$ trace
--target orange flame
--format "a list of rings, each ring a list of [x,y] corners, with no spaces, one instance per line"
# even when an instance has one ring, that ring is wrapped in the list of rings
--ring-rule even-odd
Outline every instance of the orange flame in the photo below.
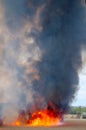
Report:
[[[61,115],[55,116],[57,115],[53,112],[55,111],[45,110],[41,110],[37,111],[32,114],[30,119],[26,119],[26,117],[21,118],[23,117],[19,117],[19,118],[15,123],[16,126],[23,126],[21,125],[26,126],[56,126],[60,124],[60,122],[62,119]]]
[[[56,118],[53,112],[49,113],[51,112],[47,110],[44,110],[40,111],[33,113],[32,118],[29,122],[30,122],[30,126],[52,126],[56,125],[60,123],[60,118]]]

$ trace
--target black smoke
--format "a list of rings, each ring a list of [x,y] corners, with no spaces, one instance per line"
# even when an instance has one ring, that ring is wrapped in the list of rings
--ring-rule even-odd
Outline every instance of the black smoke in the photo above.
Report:
[[[4,94],[0,98],[5,102],[6,102],[4,107],[2,107],[2,113],[8,110],[8,105],[12,107],[17,106],[14,111],[21,109],[25,109],[28,107],[34,106],[33,110],[46,107],[49,102],[51,101],[55,104],[61,109],[66,112],[67,111],[75,96],[78,89],[78,81],[79,83],[78,72],[82,65],[81,51],[83,46],[85,46],[86,38],[85,39],[86,27],[86,22],[85,24],[86,16],[86,10],[85,3],[81,0],[71,0],[73,1],[67,0],[26,0],[1,0],[2,7],[4,8],[2,22],[0,23],[3,28],[3,31],[5,27],[6,32],[4,31],[0,38],[3,36],[2,43],[4,43],[3,51],[4,52],[0,54],[2,58],[0,60],[4,62],[0,65],[0,69],[6,70],[6,72],[2,71],[4,76],[7,71],[9,77],[11,77],[8,86],[9,89],[3,90],[1,83],[0,89]],[[0,75],[4,82],[8,77],[3,78],[2,74]],[[4,20],[4,25],[3,23]],[[7,103],[7,108],[6,106]],[[4,97],[5,94],[5,98]]]
[[[61,107],[66,110],[74,98],[77,90],[78,80],[78,71],[81,66],[82,63],[81,58],[81,47],[82,37],[84,37],[80,35],[84,35],[82,32],[83,24],[83,18],[81,13],[82,11],[80,3],[79,2],[81,1],[58,1],[60,2],[53,0],[55,1],[51,1],[51,4],[46,8],[45,15],[45,19],[43,19],[43,30],[41,34],[41,47],[44,53],[43,53],[41,61],[37,64],[39,72],[40,77],[40,81],[38,83],[41,88],[40,90],[43,95],[45,96],[45,100],[49,101],[50,100],[51,100]],[[78,27],[81,26],[82,26],[82,27]]]
[[[78,0],[73,1],[65,0],[67,1],[61,0],[62,1],[54,0],[50,0],[52,1],[47,1],[47,3],[44,10],[43,11],[40,15],[41,27],[42,25],[43,29],[39,35],[40,43],[39,41],[39,46],[42,52],[42,56],[41,61],[36,63],[36,66],[39,71],[39,74],[40,78],[37,82],[35,79],[34,83],[37,90],[45,99],[46,102],[52,101],[64,111],[67,111],[75,96],[78,89],[78,85],[79,81],[78,74],[79,69],[82,67],[81,52],[82,45],[85,45],[85,28],[86,26],[84,22],[85,14],[85,10],[82,4],[82,0],[78,1]]]

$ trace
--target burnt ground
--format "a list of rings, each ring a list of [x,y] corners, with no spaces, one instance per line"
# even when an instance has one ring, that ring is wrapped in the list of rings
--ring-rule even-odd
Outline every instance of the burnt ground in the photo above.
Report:
[[[57,126],[53,127],[8,127],[4,126],[0,127],[0,130],[86,130],[86,119],[69,119],[67,120],[64,121],[64,124],[61,125],[56,127]]]

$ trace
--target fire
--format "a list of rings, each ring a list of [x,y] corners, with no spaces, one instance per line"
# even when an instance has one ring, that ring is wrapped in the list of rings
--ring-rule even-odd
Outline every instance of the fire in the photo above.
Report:
[[[59,118],[61,117],[56,118],[58,117],[55,117],[55,113],[53,112],[48,111],[50,110],[42,110],[40,111],[35,112],[32,114],[32,118],[33,119],[29,120],[29,125],[32,126],[51,126],[58,125],[59,124],[61,119]]]
[[[19,117],[15,123],[15,126],[55,126],[59,125],[62,119],[61,115],[59,113],[58,117],[55,112],[51,110],[38,110],[40,111],[33,112],[30,118],[29,119],[25,116],[21,117],[23,116],[19,116]]]
[[[61,124],[62,124],[63,117],[64,111],[59,107],[55,104],[51,102],[47,105],[47,108],[43,109],[39,109],[39,110],[37,109],[36,111],[32,112],[32,109],[28,108],[27,110],[20,110],[19,114],[17,118],[17,119],[10,124],[6,124],[6,125],[10,126],[8,125],[15,126],[28,126],[26,127],[31,126],[35,126],[33,127],[40,126],[57,126]]]

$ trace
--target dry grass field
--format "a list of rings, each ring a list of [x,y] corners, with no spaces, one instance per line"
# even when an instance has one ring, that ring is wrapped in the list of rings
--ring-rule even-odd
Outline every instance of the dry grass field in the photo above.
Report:
[[[86,119],[68,119],[70,120],[65,120],[63,125],[58,126],[56,127],[57,126],[53,127],[5,127],[7,126],[3,127],[0,127],[0,130],[48,130],[46,129],[51,130],[86,130]]]

